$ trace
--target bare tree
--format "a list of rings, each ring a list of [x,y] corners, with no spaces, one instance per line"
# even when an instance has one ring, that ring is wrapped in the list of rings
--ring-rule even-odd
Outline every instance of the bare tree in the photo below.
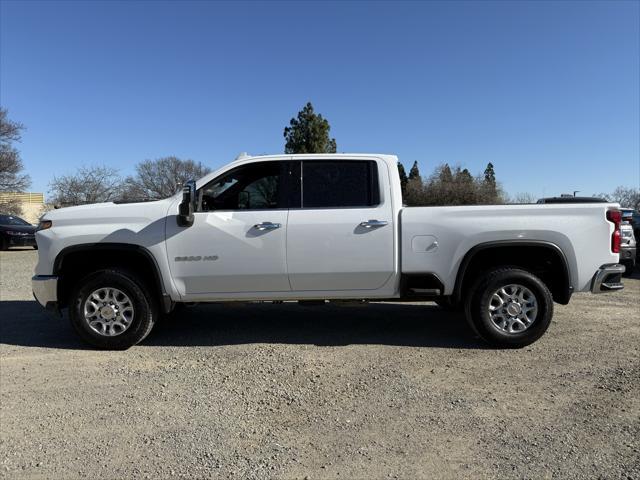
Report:
[[[20,141],[24,126],[17,122],[11,121],[8,117],[6,109],[0,107],[0,191],[11,192],[18,192],[26,190],[31,184],[30,177],[23,173],[23,165],[19,151],[15,148],[13,144]]]
[[[116,200],[122,196],[122,179],[117,169],[105,166],[95,166],[93,167],[81,167],[73,174],[56,177],[50,183],[49,195],[52,203],[57,206],[69,206],[104,202]]]
[[[16,198],[6,197],[0,195],[0,213],[18,216],[23,216],[22,203]]]
[[[533,194],[526,192],[520,192],[509,198],[508,197],[507,202],[513,204],[533,204],[537,202],[536,198]]]
[[[636,210],[640,210],[640,189],[622,186],[618,186],[611,194],[602,193],[595,195],[595,196],[607,199],[609,201],[619,203],[623,207],[632,208]]]
[[[136,175],[127,177],[124,186],[124,196],[128,199],[159,199],[166,198],[176,193],[186,181],[200,178],[210,172],[209,168],[198,162],[191,160],[182,160],[173,156],[151,160],[146,160],[136,165]]]
[[[420,178],[413,178],[407,182],[403,196],[403,203],[409,206],[418,206],[429,205],[428,200],[426,197],[425,186]]]

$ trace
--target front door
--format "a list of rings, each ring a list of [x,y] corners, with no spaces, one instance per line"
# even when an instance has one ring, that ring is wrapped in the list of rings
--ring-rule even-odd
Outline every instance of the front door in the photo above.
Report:
[[[285,186],[287,175],[287,162],[263,161],[250,163],[235,168],[216,178],[198,190],[198,205],[193,226],[181,227],[169,216],[167,227],[167,248],[172,277],[180,294],[187,297],[194,295],[198,298],[207,297],[231,297],[262,292],[277,292],[290,291],[286,267],[287,195]]]
[[[391,200],[388,193],[382,194],[380,187],[379,175],[384,174],[387,180],[383,162],[378,169],[378,162],[370,160],[303,160],[302,165],[301,208],[290,209],[287,236],[287,261],[292,291],[317,291],[376,290],[381,289],[394,273],[394,226]]]

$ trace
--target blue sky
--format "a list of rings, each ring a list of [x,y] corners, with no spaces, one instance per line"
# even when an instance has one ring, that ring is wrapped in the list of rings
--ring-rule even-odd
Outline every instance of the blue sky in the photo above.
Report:
[[[640,185],[640,74],[640,5],[637,1],[499,2],[232,2],[45,2],[0,0],[0,104],[28,127],[20,147],[26,168],[33,179],[32,191],[45,191],[53,175],[73,172],[78,166],[104,164],[119,167],[124,175],[132,172],[136,161],[170,155],[195,159],[215,168],[233,159],[241,150],[254,154],[283,152],[283,128],[308,100],[329,120],[340,151],[396,153],[407,167],[417,159],[424,175],[441,163],[459,164],[479,174],[489,160],[495,164],[497,176],[509,193],[530,192],[537,196],[580,190],[585,194],[612,190],[618,185]]]

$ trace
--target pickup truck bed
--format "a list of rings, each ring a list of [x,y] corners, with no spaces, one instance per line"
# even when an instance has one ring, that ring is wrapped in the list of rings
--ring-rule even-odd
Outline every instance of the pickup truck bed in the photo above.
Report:
[[[402,272],[408,274],[431,271],[443,281],[445,295],[451,295],[454,290],[456,278],[466,255],[481,248],[535,245],[544,246],[560,255],[569,273],[569,287],[576,291],[589,291],[594,273],[601,265],[618,261],[606,247],[610,242],[611,234],[606,217],[606,208],[599,204],[560,205],[506,205],[447,207],[417,207],[403,208],[400,215],[402,246]],[[522,261],[515,258],[516,264]]]

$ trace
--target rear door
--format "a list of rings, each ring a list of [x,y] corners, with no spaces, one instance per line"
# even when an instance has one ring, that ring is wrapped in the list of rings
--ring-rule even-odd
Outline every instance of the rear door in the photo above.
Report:
[[[394,273],[394,235],[393,214],[390,195],[381,191],[379,174],[384,174],[385,184],[389,184],[385,163],[372,160],[319,160],[302,160],[298,165],[301,180],[298,204],[290,209],[287,230],[287,264],[292,291],[319,291],[376,290],[382,288]]]

